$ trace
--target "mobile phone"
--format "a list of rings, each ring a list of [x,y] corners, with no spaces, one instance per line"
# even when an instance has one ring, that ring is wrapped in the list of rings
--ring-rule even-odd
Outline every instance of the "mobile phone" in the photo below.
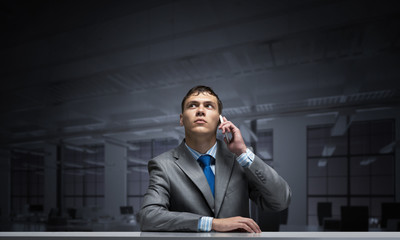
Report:
[[[227,132],[226,131],[224,135],[227,141],[228,144],[230,141],[229,136]],[[220,121],[222,124],[224,121],[222,115],[219,115]]]

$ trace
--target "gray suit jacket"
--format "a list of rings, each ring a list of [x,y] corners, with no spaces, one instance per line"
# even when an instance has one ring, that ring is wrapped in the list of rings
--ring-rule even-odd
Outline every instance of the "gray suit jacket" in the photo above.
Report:
[[[215,200],[211,191],[202,169],[186,147],[184,141],[176,148],[164,153],[148,162],[148,168],[150,179],[148,190],[144,197],[143,204],[138,216],[142,231],[198,231],[198,220],[203,216],[209,216],[217,218],[222,218],[238,216],[249,217],[249,197],[263,209],[278,211],[286,209],[290,203],[291,191],[286,181],[282,178],[269,166],[256,156],[253,162],[249,168],[244,168],[239,165],[234,154],[229,151],[224,143],[218,140],[215,165]]]

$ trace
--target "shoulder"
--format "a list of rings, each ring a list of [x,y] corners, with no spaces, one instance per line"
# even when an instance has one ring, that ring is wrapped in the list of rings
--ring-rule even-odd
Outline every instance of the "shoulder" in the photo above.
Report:
[[[174,153],[175,149],[171,149],[171,150],[165,152],[153,158],[151,161],[157,162],[168,161],[173,161],[175,159],[174,156],[175,154]]]
[[[182,155],[185,150],[184,148],[186,148],[184,145],[184,143],[182,143],[176,147],[165,152],[153,158],[150,162],[163,164],[162,163],[166,164],[170,162],[174,162],[178,159],[180,155]]]

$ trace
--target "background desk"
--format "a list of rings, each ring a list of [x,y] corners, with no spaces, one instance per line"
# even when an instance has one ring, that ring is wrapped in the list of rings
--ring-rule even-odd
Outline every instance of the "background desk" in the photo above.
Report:
[[[172,239],[187,239],[191,240],[208,239],[244,239],[287,240],[304,240],[308,239],[323,240],[341,240],[345,239],[358,240],[378,240],[385,239],[396,240],[400,239],[400,232],[316,232],[264,232],[260,234],[238,233],[201,233],[159,232],[78,232],[0,232],[0,239],[15,240],[41,239],[50,240],[94,240],[113,240],[142,239],[149,240]]]

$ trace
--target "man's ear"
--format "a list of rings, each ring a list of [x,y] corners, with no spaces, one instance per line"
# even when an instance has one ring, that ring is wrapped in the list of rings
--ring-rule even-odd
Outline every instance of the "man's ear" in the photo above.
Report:
[[[184,115],[180,114],[180,126],[183,126],[183,116]]]

